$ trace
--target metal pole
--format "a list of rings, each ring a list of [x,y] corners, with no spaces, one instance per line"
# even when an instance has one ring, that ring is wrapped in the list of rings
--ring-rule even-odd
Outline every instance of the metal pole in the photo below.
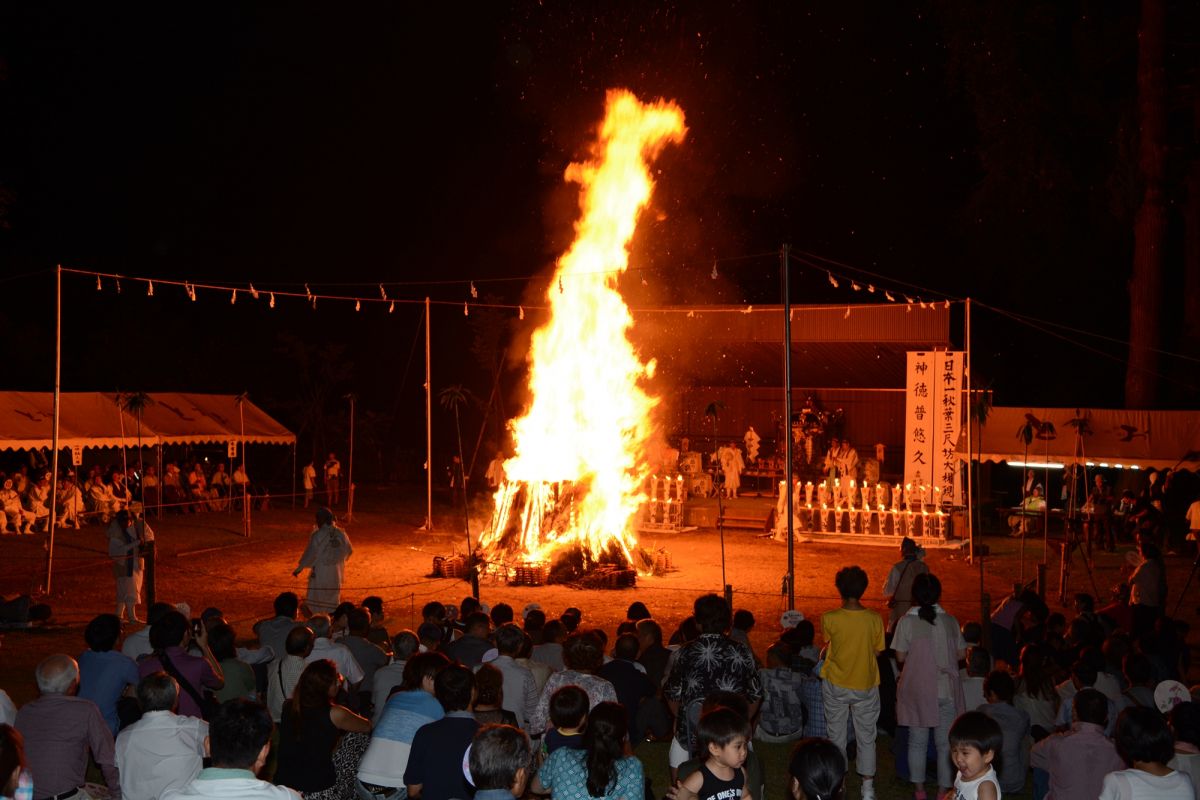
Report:
[[[52,446],[50,505],[45,588],[46,595],[51,594],[52,582],[53,558],[56,526],[57,522],[56,507],[59,453],[61,372],[61,337],[62,303],[61,284],[62,266],[57,264],[56,270],[55,349],[55,370],[54,374]]]
[[[423,530],[433,531],[432,502],[432,437],[431,426],[432,422],[431,401],[431,337],[430,300],[428,296],[425,300],[425,381],[424,385],[426,397],[425,409],[426,413],[426,432],[427,456],[425,466],[427,477],[427,515]]]
[[[355,394],[351,393],[345,396],[349,400],[350,406],[349,456],[349,463],[347,485],[347,511],[346,518],[347,522],[352,521],[353,507],[354,484],[353,480],[355,412],[355,403],[356,399]]]
[[[794,573],[794,498],[792,416],[790,294],[789,267],[789,257],[790,245],[784,243],[780,253],[783,288],[783,312],[784,332],[783,353],[784,357],[785,453],[785,463],[784,468],[786,488],[787,537],[787,571],[786,576],[788,609],[795,608]]]
[[[296,503],[297,459],[297,444],[295,440],[293,442],[293,462],[292,479],[291,506],[294,511]]]
[[[964,344],[965,379],[968,400],[967,429],[966,494],[967,527],[969,544],[969,559],[976,559],[974,535],[975,525],[973,493],[973,466],[974,462],[973,449],[974,443],[970,417],[976,412],[973,403],[973,381],[971,367],[972,344],[971,333],[971,298],[965,299]],[[984,583],[984,560],[981,555],[978,559],[979,571],[980,597],[986,598]]]
[[[239,396],[238,403],[240,423],[241,447],[241,465],[246,481],[243,487],[242,497],[243,515],[243,535],[248,538],[251,534],[251,527],[249,506],[251,501],[250,486],[248,475],[245,431],[244,430],[244,404],[246,400],[246,392]]]

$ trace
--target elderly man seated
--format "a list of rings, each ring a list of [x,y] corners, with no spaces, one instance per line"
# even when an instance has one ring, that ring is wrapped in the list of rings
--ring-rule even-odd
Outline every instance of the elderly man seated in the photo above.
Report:
[[[1029,534],[1035,535],[1040,533],[1043,519],[1042,515],[1046,508],[1046,502],[1042,495],[1042,489],[1040,484],[1032,487],[1031,494],[1022,502],[1021,513],[1011,515],[1008,520],[1011,531],[1010,536],[1016,538]]]
[[[208,723],[198,718],[174,714],[179,694],[179,684],[165,672],[155,672],[142,679],[137,688],[137,696],[144,715],[140,720],[122,730],[116,740],[116,762],[119,769],[122,791],[125,800],[156,800],[167,790],[183,788],[200,773],[203,758],[208,755]]]
[[[0,499],[8,524],[12,526],[14,532],[25,534],[32,534],[32,524],[35,519],[35,514],[25,509],[22,503],[21,496],[14,487],[13,479],[6,479],[0,492]]]
[[[15,726],[24,737],[26,754],[32,773],[36,779],[34,800],[66,800],[79,794],[86,779],[89,752],[101,771],[113,798],[121,797],[121,787],[115,762],[113,737],[98,708],[93,702],[75,696],[79,683],[79,669],[75,659],[63,654],[56,654],[44,659],[36,669],[35,675],[40,697],[22,707],[17,714]]]
[[[93,512],[99,515],[101,522],[106,525],[111,521],[112,516],[119,508],[119,500],[113,495],[112,487],[103,480],[100,475],[94,475],[88,491],[88,498]]]
[[[65,478],[59,483],[57,491],[57,501],[60,511],[56,524],[61,528],[72,527],[80,529],[81,516],[84,511],[84,499],[74,472],[69,472]]]
[[[48,472],[39,476],[38,481],[30,486],[25,499],[25,503],[34,516],[34,528],[40,531],[48,530],[50,511],[50,480],[51,476]]]

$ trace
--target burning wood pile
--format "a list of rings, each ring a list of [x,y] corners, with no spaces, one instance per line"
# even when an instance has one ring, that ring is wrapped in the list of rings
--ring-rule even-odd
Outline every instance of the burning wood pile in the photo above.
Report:
[[[609,91],[605,116],[590,160],[569,165],[565,178],[580,185],[581,214],[573,244],[560,259],[546,296],[549,318],[532,336],[529,354],[529,404],[523,416],[510,422],[515,454],[503,464],[508,479],[497,490],[492,520],[480,538],[479,555],[484,562],[510,569],[524,566],[526,578],[537,579],[536,569],[545,568],[545,581],[631,585],[637,572],[649,572],[654,559],[639,550],[634,530],[650,467],[645,454],[656,433],[653,416],[658,402],[643,385],[654,374],[654,361],[643,362],[629,341],[632,318],[617,285],[628,264],[628,248],[639,214],[651,197],[650,163],[665,144],[681,142],[686,132],[682,110],[667,100],[644,104],[628,91]]]

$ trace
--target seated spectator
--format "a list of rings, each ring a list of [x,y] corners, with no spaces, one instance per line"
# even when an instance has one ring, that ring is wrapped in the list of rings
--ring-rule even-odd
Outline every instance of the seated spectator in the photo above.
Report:
[[[1057,687],[1062,700],[1055,725],[1058,730],[1066,730],[1072,722],[1071,714],[1073,709],[1070,700],[1076,692],[1084,688],[1095,688],[1096,673],[1094,667],[1081,660],[1073,665],[1069,678]],[[1115,704],[1108,697],[1108,713],[1109,725],[1105,735],[1111,734],[1115,726],[1115,719],[1117,715]]]
[[[278,659],[285,652],[284,643],[295,624],[299,606],[299,596],[291,591],[279,594],[274,601],[274,618],[257,621],[252,627],[262,647],[271,649],[273,653],[272,658]]]
[[[645,667],[647,676],[657,690],[661,687],[667,673],[667,664],[670,658],[671,651],[663,645],[663,636],[661,627],[655,620],[648,618],[637,621],[636,632],[640,647],[638,662]]]
[[[1156,708],[1154,690],[1157,684],[1154,678],[1152,662],[1142,653],[1130,653],[1125,657],[1123,669],[1128,686],[1123,693],[1122,707],[1135,706]]]
[[[1191,779],[1194,786],[1200,786],[1200,704],[1193,702],[1183,702],[1173,707],[1168,715],[1169,726],[1174,737],[1174,756],[1168,764],[1170,768],[1186,773]]]
[[[124,655],[137,662],[153,651],[149,638],[153,624],[159,621],[166,613],[176,610],[173,605],[163,602],[157,602],[149,606],[147,613],[146,626],[132,633],[127,634],[122,644],[121,651]]]
[[[744,609],[739,609],[734,613],[729,638],[742,643],[748,647],[750,647],[749,633],[755,624],[755,617],[751,611]]]
[[[544,611],[534,603],[530,603],[525,609],[523,613],[523,628],[525,633],[530,636],[533,646],[542,643],[542,636],[546,622],[546,617]]]
[[[362,669],[363,676],[358,688],[357,707],[366,715],[370,716],[373,710],[369,707],[373,697],[375,675],[379,669],[388,665],[390,660],[386,652],[368,639],[370,631],[370,613],[364,608],[356,608],[348,613],[348,635],[341,639],[340,643],[346,647]]]
[[[966,662],[966,676],[961,680],[965,702],[965,711],[976,710],[985,703],[984,682],[991,669],[991,658],[987,651],[980,646],[968,647]]]
[[[489,663],[503,674],[502,707],[516,715],[518,727],[525,728],[537,707],[539,696],[535,679],[530,671],[516,663],[516,659],[519,655],[524,644],[525,633],[512,622],[502,623],[496,630],[495,637],[498,656]]]
[[[281,655],[268,667],[267,696],[267,706],[273,718],[281,718],[284,703],[291,697],[299,678],[308,662],[307,659],[312,650],[314,639],[313,630],[302,624],[296,624],[286,638]]]
[[[402,685],[404,669],[407,661],[418,652],[419,644],[416,634],[408,630],[398,631],[393,640],[391,662],[377,670],[374,677],[374,684],[371,701],[373,723],[377,724],[384,705],[394,689]]]
[[[564,670],[563,651],[562,641],[565,637],[565,628],[559,620],[551,620],[546,623],[542,631],[542,642],[534,645],[531,658],[548,666],[555,671]]]
[[[462,767],[465,754],[480,726],[469,710],[474,692],[474,677],[470,670],[458,665],[451,665],[437,673],[434,679],[434,694],[445,712],[445,717],[420,727],[414,736],[404,776],[408,797],[424,800],[449,800],[471,797],[471,788],[466,782]]]
[[[203,692],[207,689],[215,691],[224,686],[224,677],[219,664],[209,648],[207,631],[202,625],[197,628],[195,641],[202,655],[194,656],[186,651],[192,640],[192,627],[187,618],[177,610],[170,610],[151,627],[150,642],[154,652],[138,663],[139,676],[144,677],[157,671],[165,671],[179,683],[182,692],[179,698],[179,714],[203,718]]]
[[[306,659],[308,663],[327,659],[334,662],[342,678],[342,687],[351,692],[364,678],[363,670],[349,649],[343,643],[331,641],[331,618],[325,614],[316,614],[308,620],[307,625],[313,632],[314,638],[312,650]]]
[[[388,699],[358,769],[356,791],[362,797],[389,798],[405,787],[404,778],[415,733],[421,726],[443,718],[445,711],[433,695],[436,675],[452,663],[445,655],[438,653],[421,653],[407,660],[402,688]]]
[[[91,620],[85,629],[84,637],[89,649],[81,653],[78,661],[80,676],[79,697],[93,702],[97,705],[112,735],[116,736],[119,729],[118,702],[122,695],[131,694],[139,679],[137,666],[131,659],[114,649],[121,632],[121,623],[118,617],[112,614],[102,614]]]
[[[447,642],[452,640],[450,627],[447,620],[447,610],[445,605],[438,601],[431,601],[426,603],[422,610],[422,622],[435,625],[442,631],[441,640]]]
[[[598,675],[612,684],[620,704],[625,708],[630,727],[628,735],[631,742],[639,740],[646,733],[638,727],[638,717],[642,703],[655,695],[656,689],[645,673],[645,668],[636,662],[639,648],[638,637],[632,633],[627,633],[618,637],[614,650],[614,658],[609,662],[601,666]]]
[[[26,756],[37,783],[34,795],[37,800],[72,793],[87,781],[89,753],[99,767],[112,797],[120,798],[120,781],[115,763],[113,737],[96,704],[75,696],[79,685],[79,669],[75,660],[65,654],[48,656],[36,667],[35,676],[40,696],[21,707],[16,716],[15,727],[23,737]]]
[[[26,534],[33,534],[32,525],[36,517],[34,512],[26,510],[22,503],[20,493],[16,490],[12,479],[6,479],[0,492],[0,503],[2,503],[7,522],[12,528],[15,533]]]
[[[791,779],[789,788],[791,800],[807,800],[811,798],[829,798],[836,800],[845,797],[844,782],[847,766],[846,758],[833,743],[823,738],[806,738],[794,748],[788,770]]]
[[[533,768],[533,758],[529,738],[524,732],[514,727],[502,725],[486,725],[478,731],[470,748],[468,766],[475,789],[475,800],[514,800],[523,796]]]
[[[804,736],[804,708],[800,698],[801,688],[805,675],[791,669],[792,654],[789,648],[780,642],[767,649],[767,666],[758,671],[763,693],[763,701],[759,711],[759,720],[754,737],[762,741],[777,743],[793,741]]]
[[[553,727],[543,736],[542,756],[547,756],[561,747],[583,749],[583,740],[582,735],[587,723],[589,704],[587,695],[579,686],[567,685],[557,690],[550,699],[550,716]]]
[[[1034,772],[1034,794],[1048,790],[1044,796],[1050,800],[1091,800],[1099,796],[1105,774],[1123,767],[1123,763],[1112,742],[1103,733],[1108,721],[1108,701],[1101,693],[1093,689],[1082,689],[1073,698],[1074,720],[1069,731],[1048,736],[1035,744],[1031,752],[1031,762]]]
[[[597,674],[603,663],[603,650],[597,637],[590,633],[573,634],[568,638],[563,651],[565,669],[552,675],[546,684],[530,721],[528,729],[533,735],[541,735],[549,727],[548,700],[559,687],[567,685],[578,685],[587,692],[591,708],[601,702],[617,702],[614,686]]]
[[[1115,743],[1118,752],[1129,768],[1111,772],[1104,777],[1099,800],[1120,800],[1124,798],[1157,798],[1163,800],[1188,800],[1195,797],[1195,789],[1188,774],[1170,768],[1167,764],[1174,756],[1173,740],[1166,722],[1156,709],[1132,707],[1122,712],[1116,724]]]
[[[790,649],[793,657],[792,668],[809,674],[820,660],[820,650],[814,645],[815,635],[815,627],[812,621],[807,619],[801,619],[785,630],[779,639]]]
[[[420,646],[429,652],[440,652],[446,643],[444,637],[445,633],[445,629],[433,623],[427,622],[423,622],[418,628],[416,632]]]
[[[517,664],[529,670],[535,681],[538,697],[552,673],[551,668],[545,664],[532,659],[533,640],[529,633],[523,631],[523,639],[520,654],[515,660]]]
[[[24,749],[23,739],[20,733],[8,723],[0,723],[0,796],[7,798],[24,797],[31,797],[33,789],[32,777],[28,769]]]
[[[636,756],[626,755],[626,741],[629,724],[623,707],[619,703],[603,702],[594,707],[589,714],[581,749],[562,747],[555,750],[541,767],[533,785],[533,792],[541,794],[549,793],[555,800],[570,798],[622,798],[629,800],[645,797],[645,784],[642,763]]]
[[[362,601],[362,607],[367,610],[370,616],[370,625],[367,640],[377,645],[390,655],[391,637],[385,625],[385,617],[383,599],[378,596],[369,596]]]
[[[582,619],[582,613],[580,609],[573,607],[567,607],[560,616],[559,620],[563,625],[565,633],[569,636],[575,632],[580,624]]]
[[[332,700],[337,693],[340,675],[333,661],[324,659],[308,663],[301,675],[290,699],[284,704],[280,729],[277,767],[275,775],[276,783],[291,787],[307,797],[333,789],[337,781],[335,762],[339,741],[344,733],[368,733],[371,729],[371,722]]]
[[[208,632],[210,650],[221,668],[225,680],[223,686],[214,693],[218,702],[224,702],[238,696],[257,701],[257,685],[254,672],[250,665],[239,659],[236,644],[236,632],[228,623],[221,622],[211,627]]]
[[[1055,729],[1059,698],[1050,671],[1050,665],[1039,645],[1027,645],[1020,651],[1019,668],[1013,705],[1023,710],[1030,716],[1033,741],[1039,741]]]
[[[626,619],[635,623],[645,619],[651,619],[652,615],[645,604],[641,601],[636,601],[631,603],[627,610]]]
[[[208,755],[209,724],[195,717],[179,716],[173,713],[178,701],[178,683],[163,671],[144,677],[137,686],[137,695],[142,711],[141,719],[122,730],[115,741],[115,756],[124,800],[156,800],[166,791],[183,787],[198,775],[202,767],[202,759]]]
[[[444,651],[450,658],[470,668],[478,667],[482,661],[484,654],[493,647],[488,638],[490,626],[490,621],[487,615],[481,612],[474,612],[466,618],[465,635],[445,646]]]
[[[235,699],[221,705],[210,724],[210,747],[212,755],[212,767],[201,770],[200,774],[183,788],[166,792],[160,800],[190,800],[194,798],[207,798],[211,800],[230,800],[237,798],[260,800],[298,800],[299,794],[286,787],[273,785],[254,777],[261,771],[269,753],[273,726],[267,709],[260,704],[242,699]]]
[[[986,703],[978,709],[997,722],[1003,735],[1002,750],[998,753],[997,778],[1003,793],[1018,793],[1024,789],[1028,767],[1029,753],[1025,741],[1030,729],[1030,721],[1027,713],[1012,704],[1015,688],[1014,682],[1009,672],[997,670],[990,673],[985,681],[984,688]]]
[[[503,674],[491,664],[482,664],[475,674],[476,699],[473,705],[474,717],[480,725],[495,724],[516,725],[516,716],[510,711],[503,708]]]

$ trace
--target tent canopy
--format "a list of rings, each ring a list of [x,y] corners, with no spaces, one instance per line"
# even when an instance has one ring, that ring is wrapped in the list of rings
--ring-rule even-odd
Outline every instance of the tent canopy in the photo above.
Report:
[[[242,399],[240,411],[238,396],[182,393],[154,393],[142,414],[141,439],[143,445],[216,443],[233,441],[252,443],[293,444],[296,436],[248,400]],[[60,448],[80,446],[87,448],[136,447],[138,443],[138,421],[135,415],[121,409],[117,394],[94,392],[65,392],[60,394]],[[52,447],[53,430],[53,394],[48,392],[11,392],[0,392],[0,450],[17,450]],[[244,436],[239,410],[245,417]]]
[[[977,445],[982,461],[1026,461],[1032,464],[1071,464],[1076,457],[1094,465],[1130,468],[1200,468],[1200,411],[1172,411],[1066,408],[992,407],[981,433],[981,442]],[[1053,438],[1034,438],[1026,451],[1024,441],[1018,434],[1031,419],[1036,423],[1052,423],[1054,430]],[[1091,431],[1078,437],[1072,420],[1086,420],[1085,429]],[[959,456],[966,457],[965,435],[959,443]]]

